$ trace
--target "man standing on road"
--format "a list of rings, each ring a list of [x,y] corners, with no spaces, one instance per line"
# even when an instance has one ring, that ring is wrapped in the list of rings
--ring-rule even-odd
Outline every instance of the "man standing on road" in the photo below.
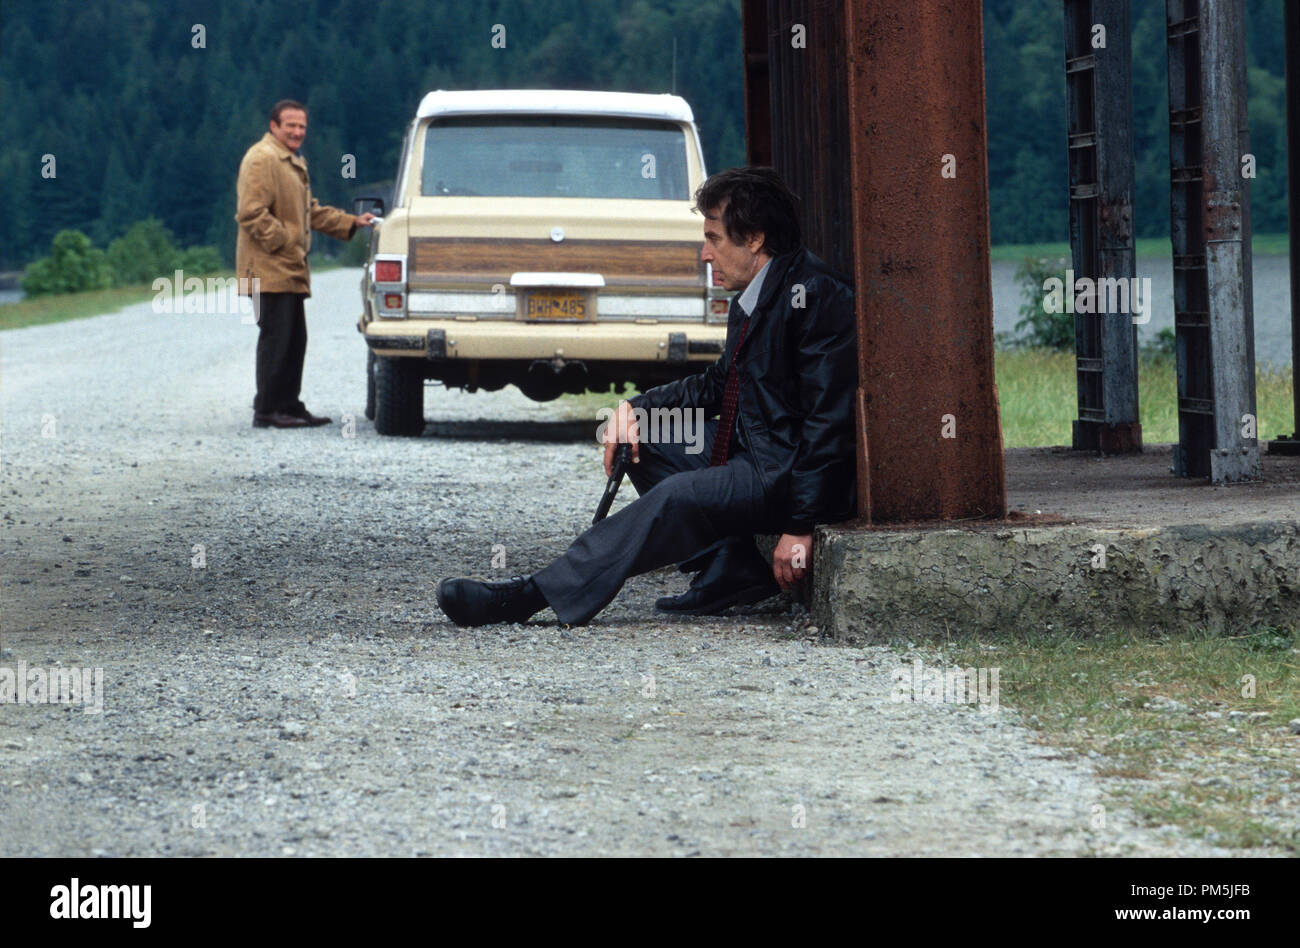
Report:
[[[348,241],[358,225],[369,227],[374,216],[369,213],[358,217],[332,207],[320,205],[311,194],[306,163],[299,153],[307,128],[306,106],[292,100],[281,100],[271,110],[269,131],[247,151],[241,163],[237,183],[237,219],[239,226],[236,263],[242,294],[251,294],[259,328],[253,426],[287,428],[329,424],[332,419],[311,414],[299,399],[307,338],[304,301],[310,294],[310,275],[307,257],[312,229]]]
[[[532,575],[499,582],[447,578],[437,588],[438,605],[459,626],[522,621],[549,605],[564,624],[584,624],[611,601],[628,577],[676,562],[695,577],[686,593],[655,603],[664,612],[701,615],[764,599],[800,580],[811,566],[812,536],[816,524],[842,521],[854,515],[856,471],[854,400],[857,387],[857,349],[853,292],[844,279],[802,246],[794,196],[770,168],[726,170],[709,178],[696,193],[696,209],[705,215],[703,260],[712,264],[715,281],[738,293],[732,302],[724,354],[703,373],[657,387],[622,403],[604,434],[607,474],[619,440],[631,443],[634,461],[629,474],[641,497],[583,533],[556,562]],[[712,454],[688,454],[683,443],[640,443],[635,412],[677,408],[721,415],[705,427]],[[754,534],[781,534],[770,567],[754,545]]]

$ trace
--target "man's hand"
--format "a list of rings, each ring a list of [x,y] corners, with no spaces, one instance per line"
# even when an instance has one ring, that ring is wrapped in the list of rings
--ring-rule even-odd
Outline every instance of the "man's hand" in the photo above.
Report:
[[[370,212],[365,213],[356,217],[356,222],[358,226],[370,227],[376,215]]]
[[[604,445],[604,468],[607,477],[612,476],[613,460],[619,442],[625,442],[631,445],[632,459],[634,463],[639,462],[639,430],[630,403],[623,400],[619,405],[614,416],[607,421],[602,438]]]
[[[789,591],[797,581],[803,578],[811,565],[812,547],[812,535],[799,536],[783,534],[780,538],[773,555],[773,572],[775,580],[783,591]]]

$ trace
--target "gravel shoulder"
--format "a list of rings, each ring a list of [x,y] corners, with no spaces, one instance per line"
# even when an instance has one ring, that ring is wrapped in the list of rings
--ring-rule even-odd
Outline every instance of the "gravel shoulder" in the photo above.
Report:
[[[3,412],[0,533],[0,668],[103,668],[103,713],[46,703],[0,705],[0,837],[16,855],[1232,855],[1167,829],[1142,827],[1107,794],[1088,761],[1038,743],[1013,710],[893,702],[891,673],[927,652],[829,645],[783,602],[742,615],[683,623],[653,614],[653,598],[684,586],[672,569],[637,577],[594,624],[569,630],[541,617],[530,624],[461,631],[442,620],[431,591],[443,575],[509,576],[544,566],[587,524],[604,482],[593,442],[457,438],[381,439],[363,416],[364,346],[354,327],[359,271],[339,270],[315,278],[303,400],[336,424],[303,432],[251,428],[255,328],[230,315],[160,315],[144,303],[115,315],[0,333],[0,408]],[[425,417],[445,422],[528,422],[543,430],[570,419],[561,403],[535,405],[513,390],[471,396],[429,388]]]

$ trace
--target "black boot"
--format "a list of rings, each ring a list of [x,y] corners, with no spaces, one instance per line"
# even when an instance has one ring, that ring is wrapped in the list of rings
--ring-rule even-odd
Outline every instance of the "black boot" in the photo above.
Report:
[[[733,606],[754,603],[776,595],[780,590],[766,561],[750,546],[739,552],[733,547],[727,546],[720,549],[696,576],[687,592],[674,597],[661,597],[656,602],[656,609],[662,612],[685,615],[712,615],[720,613]]]
[[[530,577],[520,576],[504,581],[486,582],[461,578],[443,580],[437,587],[436,596],[439,607],[456,625],[473,626],[497,623],[521,623],[548,606],[545,598]]]

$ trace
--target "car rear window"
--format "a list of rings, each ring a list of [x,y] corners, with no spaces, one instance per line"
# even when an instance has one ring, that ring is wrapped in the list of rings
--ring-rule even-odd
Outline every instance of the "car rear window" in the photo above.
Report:
[[[683,200],[689,199],[685,132],[681,126],[666,121],[544,116],[477,116],[439,119],[431,122],[425,140],[421,194],[430,196],[557,197]]]

